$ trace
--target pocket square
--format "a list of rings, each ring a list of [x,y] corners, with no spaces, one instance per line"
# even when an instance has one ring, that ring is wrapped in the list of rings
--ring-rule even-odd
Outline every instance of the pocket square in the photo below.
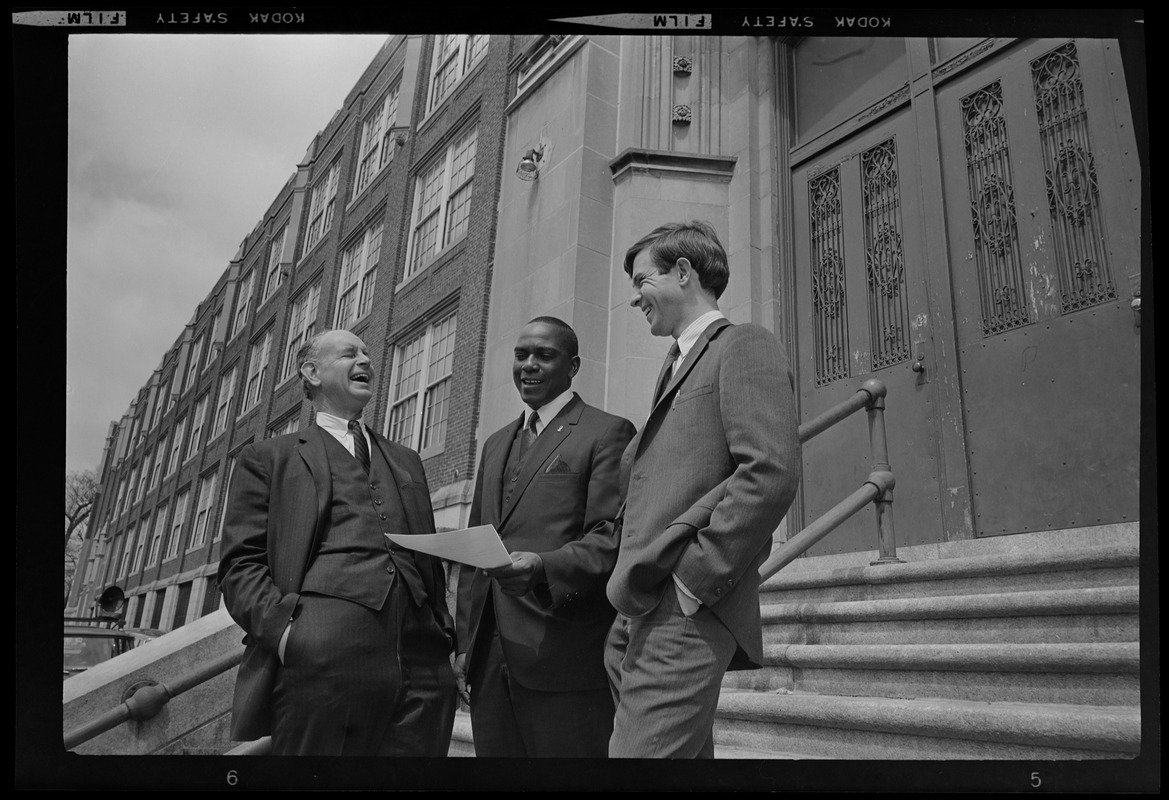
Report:
[[[570,466],[557,455],[554,459],[544,471],[544,474],[571,474],[573,471]]]

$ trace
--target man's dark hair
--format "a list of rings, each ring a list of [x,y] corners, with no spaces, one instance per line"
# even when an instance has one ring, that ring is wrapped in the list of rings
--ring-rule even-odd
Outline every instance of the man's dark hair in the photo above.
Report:
[[[579,347],[578,338],[573,328],[561,319],[550,316],[541,316],[530,320],[528,324],[543,323],[558,330],[560,343],[565,352],[571,357],[577,356]]]
[[[633,261],[640,252],[648,248],[652,262],[660,272],[668,272],[676,263],[679,258],[687,258],[698,277],[701,286],[712,293],[717,301],[726,288],[729,278],[729,269],[726,253],[712,225],[704,221],[696,220],[684,223],[669,223],[656,228],[637,242],[627,251],[624,262],[625,272],[632,277]]]

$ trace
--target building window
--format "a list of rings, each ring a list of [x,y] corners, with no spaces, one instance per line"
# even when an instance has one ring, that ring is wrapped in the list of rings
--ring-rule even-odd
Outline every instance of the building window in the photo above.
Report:
[[[194,411],[192,415],[192,422],[191,435],[186,455],[186,460],[190,459],[197,454],[199,449],[202,430],[206,419],[208,403],[208,394],[204,393],[198,400]]]
[[[171,376],[159,382],[159,392],[155,400],[150,426],[151,431],[156,428],[165,410],[169,408],[168,399],[170,392]]]
[[[297,372],[296,356],[298,348],[314,334],[321,286],[319,282],[304,293],[293,305],[289,317],[289,324],[286,351],[280,381],[281,383]]]
[[[124,578],[128,575],[130,562],[133,551],[133,531],[129,530],[123,538],[124,543],[118,571],[118,578]]]
[[[288,229],[288,225],[286,223],[273,238],[270,244],[269,259],[265,279],[261,303],[265,302],[272,295],[282,282],[284,276],[280,266],[283,261]]]
[[[99,558],[95,553],[91,553],[87,561],[85,572],[83,580],[83,584],[87,585],[92,583],[96,570]]]
[[[384,223],[380,222],[368,228],[358,241],[345,250],[342,255],[335,327],[347,329],[357,320],[368,314],[371,308],[376,279],[376,269],[379,257]]]
[[[298,415],[294,415],[270,429],[269,434],[269,438],[290,434],[298,431]]]
[[[179,586],[173,622],[171,628],[173,630],[181,627],[186,623],[189,603],[193,585],[193,581],[189,581]]]
[[[148,453],[144,458],[136,492],[135,501],[140,501],[145,494],[148,480],[150,476],[151,455]]]
[[[126,503],[127,507],[131,506],[136,502],[137,498],[139,467],[135,466],[132,470],[129,477],[127,487],[127,496]]]
[[[205,592],[202,603],[200,617],[205,616],[217,610],[220,605],[220,592],[218,586],[216,575],[211,575],[206,578]]]
[[[117,498],[115,505],[116,510],[115,514],[121,514],[125,508],[126,482],[124,477],[119,483]]]
[[[199,371],[199,365],[203,347],[203,337],[199,336],[194,342],[190,351],[186,378],[183,385],[183,391],[190,389],[194,384]]]
[[[175,511],[167,544],[164,560],[174,559],[178,553],[181,536],[189,495],[189,491],[185,491],[178,495],[175,504]]]
[[[222,342],[216,340],[220,321],[222,314],[222,308],[215,312],[208,328],[210,341],[206,354],[206,359],[203,365],[203,370],[205,370],[214,362],[222,348]]]
[[[138,527],[137,538],[134,554],[133,564],[130,569],[130,574],[136,574],[141,570],[143,558],[149,532],[149,525],[147,520],[143,519]]]
[[[270,328],[260,341],[253,343],[249,362],[247,382],[242,403],[241,415],[259,403],[261,395],[264,374],[268,363],[272,335]]]
[[[396,145],[391,133],[396,117],[400,87],[394,86],[375,109],[363,122],[359,147],[359,163],[353,196],[360,194],[372,181],[382,168],[392,160]]]
[[[144,436],[146,431],[152,431],[157,418],[157,412],[160,402],[160,394],[159,389],[161,388],[156,382],[150,392],[150,399],[149,406],[143,418],[145,427]]]
[[[235,311],[229,338],[234,338],[244,327],[247,321],[253,289],[253,281],[255,274],[254,270],[249,272],[240,282]]]
[[[395,349],[395,377],[392,383],[388,438],[427,455],[441,451],[444,445],[449,403],[456,324],[456,315],[452,314],[426,327],[425,331]]]
[[[217,476],[217,472],[213,472],[203,477],[200,483],[197,510],[189,549],[193,550],[203,546],[206,540],[206,533],[213,503]]]
[[[166,525],[166,513],[167,507],[164,503],[157,511],[154,523],[149,553],[147,560],[147,567],[155,566],[158,562],[161,551],[162,540]]]
[[[226,429],[229,416],[230,405],[234,395],[237,377],[237,370],[234,366],[227,375],[221,379],[217,401],[216,410],[211,433],[211,439],[223,433]]]
[[[164,465],[165,465],[167,452],[166,443],[166,436],[160,439],[156,449],[152,472],[149,487],[152,491],[159,485]]]
[[[319,181],[312,190],[309,213],[309,221],[304,250],[305,254],[311,250],[324,236],[330,229],[334,216],[340,161],[337,157],[330,166],[324,178]]]
[[[477,145],[477,128],[472,128],[452,144],[443,155],[418,176],[415,183],[410,249],[405,274],[408,279],[429,262],[437,252],[461,238],[467,230]]]
[[[159,629],[161,624],[165,597],[165,589],[159,589],[153,593],[154,604],[152,611],[151,623],[150,627]]]
[[[432,64],[430,88],[427,113],[438,107],[458,83],[482,57],[486,50],[488,36],[484,34],[475,35],[459,34],[443,34],[435,37],[435,45]]]
[[[173,474],[179,465],[179,460],[183,445],[186,427],[186,418],[184,417],[176,424],[174,437],[166,471],[167,476]]]
[[[130,447],[133,448],[139,444],[138,434],[140,425],[140,418],[136,415],[132,420],[130,431]],[[137,407],[137,401],[135,401],[134,406]]]

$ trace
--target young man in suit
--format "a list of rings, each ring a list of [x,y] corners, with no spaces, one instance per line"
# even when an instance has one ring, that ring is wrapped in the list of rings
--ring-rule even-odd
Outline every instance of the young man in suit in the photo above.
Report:
[[[477,474],[469,525],[493,524],[511,553],[512,565],[487,571],[460,567],[457,615],[459,653],[455,671],[468,687],[476,756],[484,757],[605,757],[613,720],[613,706],[603,663],[604,640],[615,613],[603,592],[617,553],[612,522],[620,504],[618,478],[620,457],[635,431],[630,422],[587,405],[569,387],[580,366],[576,333],[559,318],[539,317],[524,327],[514,348],[513,379],[525,407],[523,415],[487,439]]]
[[[620,526],[620,551],[606,591],[618,613],[606,645],[606,665],[617,705],[610,757],[713,757],[713,724],[722,677],[727,670],[761,667],[762,647],[758,569],[769,553],[772,539],[796,492],[801,464],[792,376],[784,353],[772,333],[754,324],[732,325],[716,306],[730,276],[725,251],[708,222],[661,225],[628,249],[624,264],[633,284],[630,305],[644,313],[652,334],[674,339],[658,381],[649,418],[623,455],[622,475],[627,495]]]
[[[373,396],[373,373],[364,342],[347,330],[332,330],[313,337],[297,354],[302,384],[316,411],[314,423],[301,432],[249,444],[239,453],[227,506],[219,580],[229,612],[245,631],[245,654],[238,673],[233,705],[232,739],[249,741],[271,733],[273,755],[446,756],[449,746],[457,695],[450,661],[454,631],[446,604],[444,568],[439,560],[390,545],[384,532],[430,533],[435,530],[429,492],[419,455],[369,430],[361,421],[362,410]]]

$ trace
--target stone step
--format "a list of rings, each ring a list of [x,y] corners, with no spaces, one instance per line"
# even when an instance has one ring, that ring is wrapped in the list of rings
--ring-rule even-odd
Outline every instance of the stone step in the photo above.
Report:
[[[765,582],[761,590],[761,603],[852,601],[945,595],[980,594],[1057,589],[1098,588],[1139,584],[1139,547],[1135,544],[1118,544],[1044,553],[999,553],[975,556],[930,559],[897,564],[855,566],[820,569],[787,567]]]
[[[717,746],[764,751],[800,753],[805,757],[852,759],[1056,759],[1071,760],[1132,758],[1140,753],[1140,710],[1131,707],[914,699],[723,691],[714,730]]]
[[[765,648],[763,670],[728,672],[723,682],[724,689],[782,693],[796,692],[900,698],[946,698],[976,701],[1067,703],[1114,706],[1140,706],[1139,643],[1106,644],[801,645],[771,645]]]
[[[910,644],[980,642],[1114,642],[1139,640],[1139,589],[1135,585],[1094,589],[1052,590],[984,595],[942,596],[880,600],[787,604],[771,603],[761,606],[766,644]]]

